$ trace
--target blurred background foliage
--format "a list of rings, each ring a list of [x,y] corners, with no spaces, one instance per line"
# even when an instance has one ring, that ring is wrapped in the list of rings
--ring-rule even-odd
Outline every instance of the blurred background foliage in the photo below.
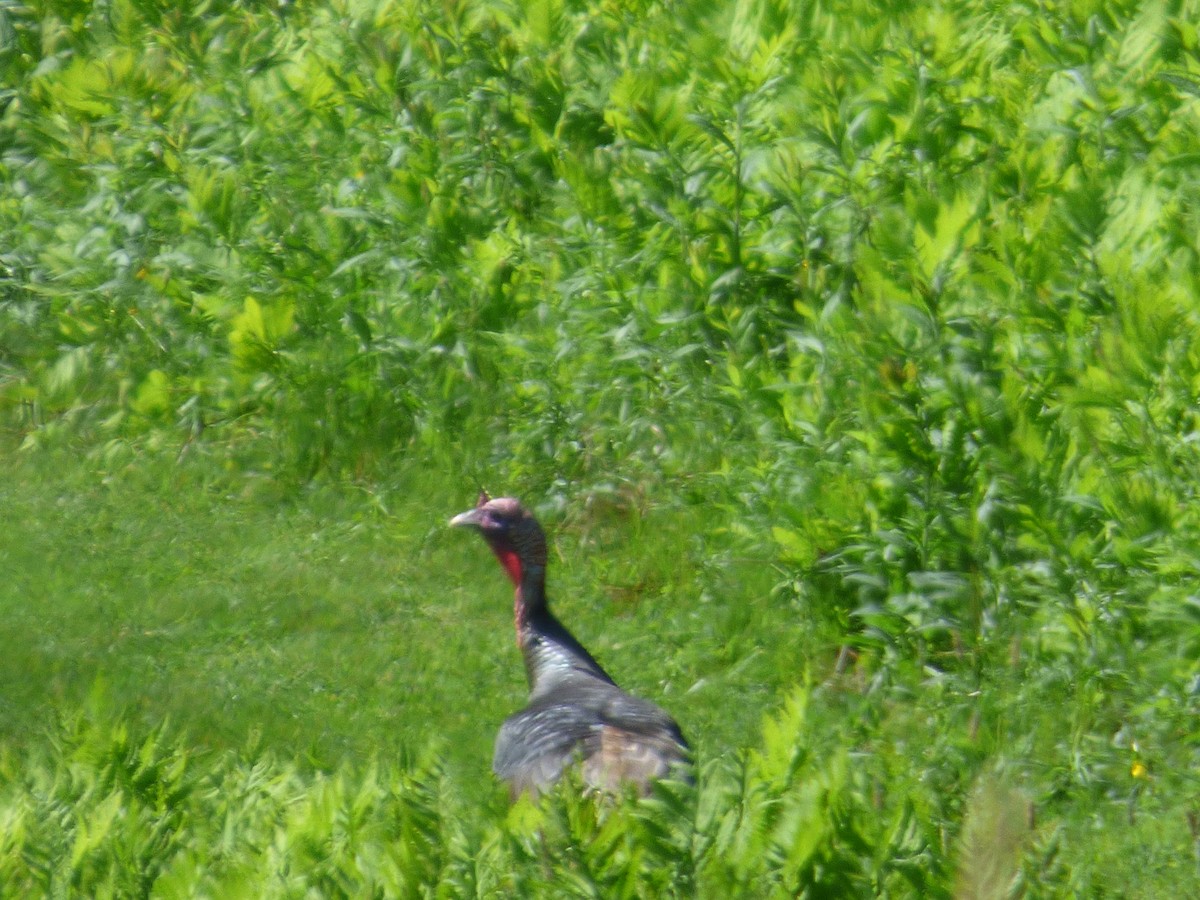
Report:
[[[1157,838],[1170,884],[1197,837],[1200,641],[1197,398],[1200,387],[1200,12],[1192,2],[868,2],[531,0],[177,4],[0,1],[0,417],[11,453],[72,453],[110,470],[159,453],[269,478],[291,490],[322,480],[360,485],[394,513],[417,472],[442,487],[438,502],[462,502],[477,480],[532,499],[578,553],[632,533],[668,555],[631,563],[637,593],[701,597],[704,614],[671,610],[671,672],[731,669],[754,659],[771,695],[742,713],[760,715],[803,678],[799,656],[853,717],[830,728],[845,751],[875,759],[851,790],[838,761],[812,821],[834,822],[850,856],[911,844],[913,891],[972,891],[970,865],[953,872],[954,835],[988,845],[988,816],[1021,803],[975,776],[1001,756],[1043,804],[1105,829],[1140,803],[1160,803],[1171,835]],[[1099,890],[1087,869],[1056,869],[1057,837],[1043,828],[1013,882]],[[761,846],[749,840],[714,885],[760,884]],[[816,882],[799,849],[773,889],[788,895]],[[904,733],[959,729],[914,761]],[[853,823],[871,810],[895,817],[890,838]],[[883,885],[856,871],[829,877],[844,890]],[[568,578],[608,577],[598,558]],[[843,789],[861,806],[833,813]]]

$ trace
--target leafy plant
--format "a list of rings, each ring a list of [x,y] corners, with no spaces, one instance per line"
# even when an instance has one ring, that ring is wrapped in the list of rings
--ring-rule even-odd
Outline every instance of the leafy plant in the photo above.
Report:
[[[3,455],[0,623],[6,636],[5,870],[19,890],[136,893],[416,893],[745,894],[971,894],[1000,884],[1031,893],[1149,892],[1194,882],[1197,648],[1197,382],[1196,29],[1185,5],[1120,2],[801,5],[779,2],[326,2],[274,5],[0,3],[0,409]],[[536,810],[465,802],[485,784],[486,734],[473,722],[521,687],[491,638],[502,611],[447,554],[434,526],[480,483],[525,497],[558,528],[557,588],[595,646],[677,709],[703,752],[698,786],[600,806],[563,793]],[[48,709],[73,719],[97,671],[108,671],[117,710],[100,722],[37,733]],[[425,746],[448,707],[444,746]]]

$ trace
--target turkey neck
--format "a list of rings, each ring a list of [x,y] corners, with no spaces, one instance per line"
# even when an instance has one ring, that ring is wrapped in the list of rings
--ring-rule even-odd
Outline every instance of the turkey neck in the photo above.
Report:
[[[611,677],[550,611],[545,594],[545,569],[541,566],[525,565],[514,594],[514,615],[517,643],[522,653],[532,697],[538,697],[571,678],[580,676],[613,684]]]
[[[548,608],[545,592],[545,567],[525,563],[521,568],[520,577],[516,584],[514,596],[514,621],[517,645],[527,657],[529,643],[536,635],[538,629],[536,624],[547,617],[554,619]]]

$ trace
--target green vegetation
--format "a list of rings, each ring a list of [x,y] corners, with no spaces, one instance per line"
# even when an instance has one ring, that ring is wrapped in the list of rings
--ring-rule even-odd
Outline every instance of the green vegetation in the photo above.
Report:
[[[0,2],[0,639],[0,885],[19,896],[1200,896],[1200,242],[1200,9],[1186,2],[820,3],[635,0],[315,0],[306,3]],[[666,784],[649,799],[582,800],[570,790],[512,808],[488,771],[492,734],[523,693],[503,579],[481,545],[443,527],[481,484],[528,500],[553,536],[552,591],[564,619],[624,684],[670,708],[698,749],[697,785]]]

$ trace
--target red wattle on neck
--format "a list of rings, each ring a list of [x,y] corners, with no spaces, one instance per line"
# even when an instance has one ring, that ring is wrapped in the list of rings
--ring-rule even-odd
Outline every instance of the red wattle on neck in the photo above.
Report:
[[[505,548],[496,548],[494,552],[499,561],[506,571],[511,580],[515,586],[520,586],[522,577],[522,567],[520,559],[515,551]]]

